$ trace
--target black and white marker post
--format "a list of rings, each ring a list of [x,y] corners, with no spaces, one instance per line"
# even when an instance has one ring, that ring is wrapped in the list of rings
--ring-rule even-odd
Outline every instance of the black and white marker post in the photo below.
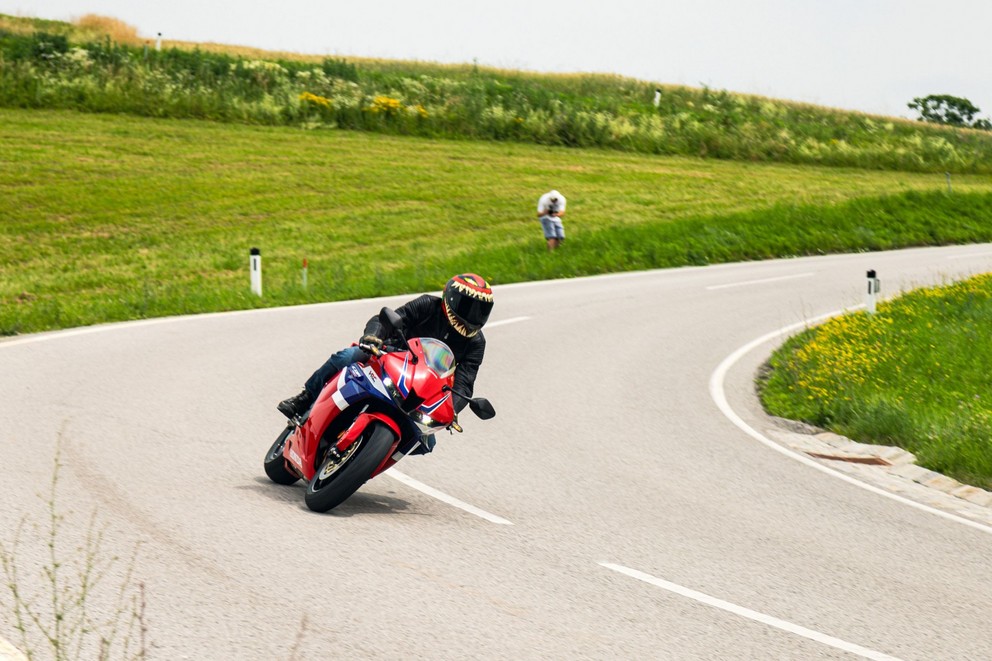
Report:
[[[262,296],[262,284],[261,261],[260,249],[256,248],[251,248],[250,253],[250,283],[252,292],[258,296]]]
[[[876,297],[880,290],[880,281],[876,276],[876,270],[869,270],[867,273],[867,293],[866,304],[867,310],[870,314],[874,314],[876,310]]]

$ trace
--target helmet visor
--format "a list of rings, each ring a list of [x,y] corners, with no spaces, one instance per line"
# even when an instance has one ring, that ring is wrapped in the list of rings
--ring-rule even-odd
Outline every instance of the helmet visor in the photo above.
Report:
[[[452,313],[459,319],[471,330],[478,330],[487,322],[493,306],[493,301],[484,301],[461,294],[453,297],[449,302]]]

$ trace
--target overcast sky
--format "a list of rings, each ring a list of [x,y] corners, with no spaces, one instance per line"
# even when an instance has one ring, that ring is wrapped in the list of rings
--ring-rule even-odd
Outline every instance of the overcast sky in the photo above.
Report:
[[[992,117],[992,0],[681,0],[615,0],[582,4],[560,0],[504,0],[484,3],[431,0],[347,0],[279,0],[275,2],[217,0],[0,0],[0,13],[66,20],[92,13],[117,18],[137,28],[142,36],[202,42],[208,41],[319,55],[375,57],[456,63],[477,61],[481,65],[549,72],[611,72],[650,81],[742,92],[886,115],[916,117],[905,105],[918,95],[951,94],[968,98],[982,109],[981,117]]]

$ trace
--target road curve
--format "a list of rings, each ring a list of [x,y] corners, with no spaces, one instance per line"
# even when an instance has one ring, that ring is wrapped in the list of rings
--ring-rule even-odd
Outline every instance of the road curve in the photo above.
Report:
[[[687,268],[497,287],[494,323],[476,393],[492,399],[499,415],[486,423],[466,415],[464,436],[441,438],[434,455],[401,461],[399,477],[378,477],[329,516],[306,511],[301,488],[271,485],[261,471],[262,456],[282,425],[273,404],[295,391],[328,352],[353,339],[371,312],[405,297],[110,325],[0,341],[0,441],[5,449],[0,475],[7,496],[0,512],[0,539],[9,547],[22,521],[18,551],[23,589],[44,594],[45,528],[55,447],[61,445],[56,507],[64,514],[58,536],[68,554],[83,540],[93,511],[104,532],[103,553],[119,556],[103,585],[119,586],[133,557],[133,583],[143,586],[148,659],[437,658],[889,659],[992,658],[988,608],[992,600],[992,535],[857,487],[769,449],[725,416],[709,392],[712,373],[732,352],[771,331],[862,303],[866,270],[877,270],[885,295],[992,269],[992,244]],[[729,408],[755,429],[769,424],[753,396],[753,373],[775,345],[772,341],[750,352],[729,369],[722,383]],[[110,615],[113,595],[93,592],[91,615]],[[3,617],[0,636],[21,643],[9,617]]]

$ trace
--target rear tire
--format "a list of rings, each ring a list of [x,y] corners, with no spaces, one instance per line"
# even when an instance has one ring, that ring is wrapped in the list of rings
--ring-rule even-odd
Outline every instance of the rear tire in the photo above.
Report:
[[[291,485],[298,481],[300,478],[286,467],[286,461],[283,455],[283,451],[286,441],[295,429],[295,425],[289,424],[272,445],[265,457],[264,464],[265,473],[274,483],[285,485]]]
[[[392,446],[395,436],[392,430],[380,422],[373,422],[354,443],[349,449],[350,453],[336,469],[333,459],[326,457],[307,486],[305,501],[310,509],[317,512],[325,512],[339,505],[361,487],[372,475],[386,457]]]

